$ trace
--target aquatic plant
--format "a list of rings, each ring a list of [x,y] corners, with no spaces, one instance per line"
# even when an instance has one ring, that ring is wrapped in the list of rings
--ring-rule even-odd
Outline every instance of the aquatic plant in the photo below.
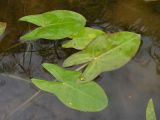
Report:
[[[153,101],[154,100],[150,99],[147,106],[146,113],[146,120],[156,120],[156,117],[154,107]]]
[[[79,52],[75,53],[66,59],[63,64],[63,68],[55,64],[47,63],[41,65],[51,74],[56,78],[50,81],[32,78],[32,83],[42,90],[53,94],[57,96],[59,100],[67,106],[74,109],[82,111],[93,112],[101,111],[107,106],[108,102],[107,96],[104,91],[94,80],[103,72],[115,70],[123,66],[127,63],[133,58],[137,51],[140,45],[140,35],[132,32],[126,32],[126,31],[114,33],[106,33],[100,30],[87,27],[85,27],[86,23],[86,19],[81,15],[77,13],[72,11],[62,10],[57,10],[41,14],[26,16],[19,20],[29,22],[38,26],[39,27],[32,31],[21,37],[21,39],[25,41],[29,41],[41,39],[54,40],[61,40],[66,37],[71,39],[62,45],[63,48],[73,48],[79,50]],[[65,67],[69,67],[79,65],[81,66],[75,70],[64,69]]]

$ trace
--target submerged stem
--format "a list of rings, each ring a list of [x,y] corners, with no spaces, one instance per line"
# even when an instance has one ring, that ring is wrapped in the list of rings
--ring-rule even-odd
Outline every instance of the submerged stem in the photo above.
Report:
[[[1,73],[0,75],[5,76],[3,77],[8,77],[12,78],[16,80],[19,80],[30,83],[32,82],[28,79],[27,79],[14,75]]]
[[[13,114],[14,114],[23,108],[25,108],[29,103],[30,102],[35,98],[41,93],[41,90],[38,91],[30,97],[20,105],[15,109],[11,112],[9,113],[5,119],[5,120],[9,120],[9,118],[11,118]]]

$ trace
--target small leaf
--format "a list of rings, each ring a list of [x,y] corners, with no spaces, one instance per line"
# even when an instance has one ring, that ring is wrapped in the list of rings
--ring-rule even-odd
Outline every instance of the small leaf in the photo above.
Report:
[[[84,51],[81,51],[72,55],[64,61],[63,65],[64,67],[68,67],[71,66],[85,63],[90,61],[95,58],[94,57],[94,56]]]
[[[61,81],[65,81],[63,80],[68,81],[70,80],[70,76],[72,76],[72,79],[78,79],[76,78],[80,76],[80,72],[68,70],[66,70],[62,68],[55,64],[45,63],[43,63],[42,66],[50,73],[57,79],[55,80]]]
[[[4,22],[0,22],[0,34],[1,36],[4,32],[6,28],[7,24]]]
[[[64,61],[63,66],[66,67],[81,64],[88,62],[88,65],[84,72],[82,76],[84,77],[85,81],[90,81],[97,77],[100,73],[107,71],[111,71],[117,69],[121,67],[131,60],[132,57],[134,56],[138,49],[140,44],[140,35],[136,34],[137,33],[125,32],[118,32],[118,33],[102,35],[99,36],[94,40],[83,50],[79,52],[72,55]]]
[[[103,110],[107,105],[108,103],[107,97],[105,93],[101,87],[97,84],[94,82],[90,82],[82,84],[78,83],[77,82],[77,78],[78,80],[81,74],[80,72],[77,73],[77,77],[76,78],[74,74],[67,74],[72,72],[70,71],[68,71],[61,68],[55,65],[52,66],[51,64],[44,64],[45,68],[47,67],[48,71],[49,71],[54,74],[57,78],[62,79],[64,79],[59,82],[51,81],[49,81],[36,79],[32,79],[33,84],[34,84],[40,89],[53,94],[57,96],[59,100],[67,106],[73,109],[74,109],[87,112],[95,112]],[[55,71],[57,70],[58,72],[56,73]],[[73,73],[75,72],[74,70]],[[48,68],[49,66],[49,70]]]
[[[41,14],[35,15],[26,16],[20,19],[22,21],[24,21],[32,23],[40,27],[27,34],[21,37],[21,39],[26,40],[34,40],[42,38],[45,39],[53,40],[58,39],[62,39],[68,37],[69,37],[74,34],[81,30],[85,25],[86,23],[86,19],[81,15],[75,12],[64,10],[57,10],[53,11]]]
[[[84,49],[87,45],[99,35],[104,34],[104,32],[100,30],[95,29],[87,27],[84,28],[76,34],[71,37],[73,40],[70,41],[64,44],[63,43],[63,48],[74,48],[80,50]]]
[[[154,100],[150,99],[147,106],[146,113],[146,120],[156,120],[156,117],[154,107],[153,101]]]

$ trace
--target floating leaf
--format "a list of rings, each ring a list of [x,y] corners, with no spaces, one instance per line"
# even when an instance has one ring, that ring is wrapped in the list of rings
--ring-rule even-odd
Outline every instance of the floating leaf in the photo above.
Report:
[[[73,40],[70,41],[64,44],[63,43],[63,48],[74,48],[80,50],[84,49],[87,45],[99,35],[104,34],[104,32],[100,30],[95,29],[87,27],[86,27],[80,31],[76,34],[71,37]]]
[[[156,115],[155,114],[153,101],[154,100],[150,99],[147,106],[146,113],[146,120],[156,120]]]
[[[55,78],[60,82],[53,81],[49,81],[36,79],[32,79],[32,82],[39,88],[47,92],[49,92],[57,96],[59,100],[65,104],[67,106],[74,109],[87,112],[94,112],[103,110],[107,105],[108,101],[104,91],[103,90],[99,85],[94,82],[90,82],[82,84],[78,83],[77,82],[77,78],[78,80],[82,72],[75,71],[65,70],[56,65],[46,63],[48,64],[43,64],[43,65],[51,74],[55,76]]]
[[[1,36],[4,32],[6,28],[7,24],[4,22],[0,22],[0,34]]]
[[[21,37],[22,40],[34,40],[42,38],[52,40],[58,39],[62,39],[70,36],[81,30],[85,25],[86,23],[86,19],[81,15],[75,12],[64,10],[57,10],[53,11],[41,14],[35,15],[26,16],[20,19],[22,21],[26,21],[34,24],[40,27],[27,34]]]
[[[126,64],[126,63],[130,61],[130,59],[134,56],[138,49],[140,44],[140,35],[135,33],[127,32],[117,32],[119,33],[109,34],[99,36],[94,40],[83,50],[70,56],[69,58],[65,60],[63,66],[66,67],[67,67],[84,63],[88,62],[89,65],[87,67],[84,72],[82,76],[85,81],[91,81],[101,73],[107,71],[111,71],[119,68]]]

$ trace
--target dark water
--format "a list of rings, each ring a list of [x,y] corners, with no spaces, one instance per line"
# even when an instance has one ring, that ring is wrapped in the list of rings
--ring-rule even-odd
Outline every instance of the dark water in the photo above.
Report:
[[[7,22],[8,26],[4,35],[0,37],[0,113],[0,120],[145,120],[145,110],[149,98],[153,98],[157,115],[157,120],[160,120],[160,40],[160,1],[150,2],[145,2],[142,0],[84,0],[86,1],[78,0],[4,0],[0,0],[0,21]],[[105,73],[101,75],[98,82],[103,86],[109,98],[109,106],[101,112],[95,113],[85,113],[72,110],[64,106],[56,97],[46,93],[40,92],[30,83],[30,78],[34,76],[47,79],[52,78],[40,67],[41,63],[46,62],[61,64],[65,58],[75,51],[71,49],[67,50],[61,49],[61,42],[52,42],[40,41],[23,44],[19,43],[19,37],[23,34],[32,29],[31,25],[19,22],[18,19],[22,16],[44,12],[55,9],[64,9],[77,11],[85,16],[88,20],[87,25],[93,27],[101,29],[107,32],[114,32],[124,30],[133,31],[142,34],[142,44],[139,51],[133,60],[123,67],[115,71]]]

